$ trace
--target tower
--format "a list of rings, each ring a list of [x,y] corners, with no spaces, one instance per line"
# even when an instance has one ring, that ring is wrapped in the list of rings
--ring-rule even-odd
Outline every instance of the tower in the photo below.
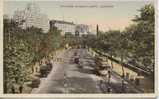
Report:
[[[99,27],[97,23],[96,29],[97,37],[99,34]]]

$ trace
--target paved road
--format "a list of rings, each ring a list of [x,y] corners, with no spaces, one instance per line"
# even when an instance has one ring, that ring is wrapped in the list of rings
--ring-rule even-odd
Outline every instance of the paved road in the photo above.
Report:
[[[97,76],[92,73],[92,70],[93,68],[89,66],[92,64],[92,60],[90,56],[88,54],[86,50],[74,49],[72,50],[70,50],[62,52],[58,55],[58,58],[62,58],[63,62],[56,62],[54,63],[54,67],[51,72],[48,76],[47,78],[43,79],[41,83],[39,88],[33,91],[32,93],[101,93],[101,92],[98,86],[97,81],[101,78]],[[78,52],[78,53],[80,57],[80,64],[84,65],[83,69],[78,68],[78,65],[73,63],[73,58],[75,51]]]
[[[111,84],[108,84],[106,79],[102,77],[98,76],[93,73],[93,66],[95,66],[95,64],[92,56],[84,49],[73,49],[69,50],[65,50],[58,54],[57,58],[62,58],[63,62],[54,62],[54,66],[52,70],[48,76],[46,77],[48,78],[42,78],[41,81],[39,88],[33,90],[32,93],[74,93],[107,93],[107,88],[110,87],[112,91],[112,93],[122,93],[121,82],[122,79],[120,77],[113,73],[111,77]],[[80,65],[84,67],[83,68],[79,68],[77,64],[73,63],[72,59],[73,61],[74,54],[76,51],[77,53],[80,58]],[[136,93],[139,91],[137,90],[130,85],[128,84],[126,84],[127,88],[125,92]],[[105,79],[105,82],[100,83],[102,79]]]

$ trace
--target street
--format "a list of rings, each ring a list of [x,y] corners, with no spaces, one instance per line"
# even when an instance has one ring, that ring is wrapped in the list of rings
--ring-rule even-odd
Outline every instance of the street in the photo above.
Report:
[[[93,71],[95,64],[93,57],[90,55],[86,49],[71,49],[69,50],[65,50],[58,54],[57,57],[62,59],[62,61],[54,62],[52,71],[50,73],[46,78],[41,78],[41,82],[38,88],[32,90],[32,93],[108,93],[108,88],[111,89],[111,93],[120,93],[125,92],[130,93],[134,93],[141,92],[139,91],[126,82],[125,83],[124,92],[121,86],[122,78],[114,73],[112,73],[112,74],[109,85],[107,82],[107,80],[105,77],[97,76]],[[75,52],[77,52],[77,54],[79,57],[79,59],[80,63],[76,65],[73,61]],[[80,64],[82,67],[80,69],[78,65]]]

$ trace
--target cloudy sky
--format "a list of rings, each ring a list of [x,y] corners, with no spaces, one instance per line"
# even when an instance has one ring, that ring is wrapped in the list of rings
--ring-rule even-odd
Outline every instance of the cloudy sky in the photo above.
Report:
[[[91,25],[91,26],[95,27],[97,23],[98,25],[99,23],[99,29],[105,31],[111,29],[118,29],[122,30],[123,29],[127,26],[132,23],[131,20],[132,18],[133,20],[134,16],[139,14],[139,12],[137,10],[144,6],[146,4],[152,3],[154,1],[148,0],[144,0],[132,1],[134,0],[128,1],[97,1],[99,2],[95,1],[67,1],[63,2],[59,1],[34,1],[40,8],[42,14],[43,13],[47,15],[49,19],[55,19],[60,20],[73,21],[74,23]],[[13,1],[6,0],[4,3],[4,14],[8,14],[8,15],[12,16],[15,10],[19,9],[24,9],[28,3],[32,2],[30,1],[17,1],[11,0]]]

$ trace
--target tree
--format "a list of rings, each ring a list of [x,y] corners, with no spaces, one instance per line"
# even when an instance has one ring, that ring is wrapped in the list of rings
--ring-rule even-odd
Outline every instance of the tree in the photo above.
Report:
[[[135,21],[135,25],[132,25],[127,28],[126,31],[130,36],[129,37],[130,43],[131,41],[132,51],[131,56],[135,58],[137,62],[142,64],[142,66],[146,67],[145,69],[152,71],[153,71],[154,61],[154,8],[152,4],[147,4],[149,5],[146,5],[138,11],[140,11],[140,14],[133,19],[134,23]]]

